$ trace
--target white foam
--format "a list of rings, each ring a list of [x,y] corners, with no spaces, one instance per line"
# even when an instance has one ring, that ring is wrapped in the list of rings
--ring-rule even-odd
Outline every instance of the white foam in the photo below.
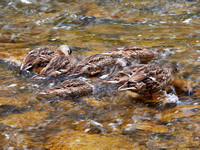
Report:
[[[126,132],[127,131],[130,131],[135,128],[136,125],[134,124],[127,124],[125,127]]]
[[[88,128],[83,131],[86,133],[91,130]]]
[[[7,87],[14,87],[18,85],[16,84],[12,84]]]
[[[182,22],[188,24],[190,23],[192,19],[190,18],[185,20]]]
[[[174,95],[176,94],[171,93],[167,94],[165,91],[165,97],[166,95],[165,100],[166,102],[171,103],[179,103],[180,102],[178,96]]]
[[[122,58],[118,58],[116,63],[122,66],[123,67],[127,66],[127,62]]]
[[[31,4],[32,2],[28,0],[21,0],[22,3]]]
[[[108,77],[109,75],[110,74],[107,74],[103,75],[98,78],[103,79],[104,79]]]
[[[9,139],[10,137],[10,135],[5,133],[1,133],[7,138],[5,139]]]
[[[112,127],[113,131],[118,131],[117,126],[117,124],[115,123],[109,123],[108,125]]]
[[[96,125],[102,127],[103,127],[103,125],[95,121],[91,120],[90,123],[94,125]]]
[[[200,62],[200,58],[199,56],[197,61]]]

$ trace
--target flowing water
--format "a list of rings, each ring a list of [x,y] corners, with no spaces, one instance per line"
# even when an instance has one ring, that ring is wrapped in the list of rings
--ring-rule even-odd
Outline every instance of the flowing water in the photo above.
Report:
[[[0,2],[0,114],[0,149],[10,150],[19,149],[33,149],[37,150],[50,149],[142,149],[200,149],[200,35],[200,4],[198,0],[144,0],[140,1],[122,0],[115,1],[109,0],[32,0],[5,0]],[[136,97],[135,94],[127,91],[118,92],[116,86],[104,84],[103,79],[99,76],[91,78],[85,80],[95,86],[95,90],[92,94],[69,100],[63,100],[58,97],[44,98],[38,94],[41,90],[45,89],[56,83],[54,81],[42,80],[38,81],[31,78],[34,74],[21,72],[18,66],[29,51],[40,46],[46,46],[55,49],[62,44],[67,44],[71,46],[73,50],[73,54],[81,59],[87,56],[98,53],[105,52],[113,48],[128,45],[142,45],[154,51],[162,49],[166,50],[166,54],[148,63],[161,64],[165,62],[171,62],[177,64],[179,71],[175,77],[175,84],[171,86],[174,90],[167,94],[164,92],[156,99],[149,98],[148,96],[140,97]]]

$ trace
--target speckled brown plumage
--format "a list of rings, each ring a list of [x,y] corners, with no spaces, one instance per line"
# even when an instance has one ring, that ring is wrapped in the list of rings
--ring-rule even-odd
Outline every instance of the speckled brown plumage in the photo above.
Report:
[[[123,83],[127,81],[128,81],[129,77],[129,73],[131,72],[126,72],[120,71],[117,73],[111,78],[104,81],[106,83],[113,83],[118,84]]]
[[[52,95],[64,97],[70,97],[86,95],[90,93],[92,93],[93,89],[89,84],[81,80],[77,79],[70,79],[72,80],[67,80],[49,89],[45,90],[42,92],[40,93],[45,95],[49,95],[53,96]]]
[[[73,74],[84,75],[82,74],[90,75],[94,75],[98,73],[103,72],[101,71],[105,68],[103,67],[114,65],[116,63],[116,59],[115,59],[112,57],[108,55],[102,54],[94,54],[96,55],[92,55],[85,58],[84,60],[77,64],[76,68],[74,69]]]
[[[45,47],[41,47],[36,49],[35,49],[29,52],[25,57],[21,65],[20,69],[23,70],[31,70],[31,69],[40,65],[46,65],[52,58],[53,57],[56,55],[55,51],[49,48]]]
[[[72,70],[74,69],[77,62],[77,61],[74,57],[70,55],[71,56],[64,56],[60,55],[62,56],[55,56],[48,64],[45,68],[43,68],[41,72],[36,76],[34,77],[38,79],[40,78],[51,77],[56,77],[60,75],[63,75],[71,73]]]
[[[121,47],[108,51],[108,53],[115,57],[121,57],[129,59],[131,58],[144,59],[150,59],[155,57],[157,55],[154,52],[142,46],[132,45],[134,46],[129,46]]]
[[[111,79],[111,84],[113,78],[114,83],[124,83],[120,88],[119,86],[119,90],[130,90],[132,91],[140,94],[152,92],[156,92],[165,87],[169,82],[172,77],[173,73],[177,71],[177,68],[173,65],[168,63],[160,67],[155,65],[147,64],[141,64],[132,66],[123,70],[121,74],[121,76],[125,79],[121,80],[119,74],[118,74]]]
[[[50,61],[53,58],[60,55],[69,55],[71,54],[71,50],[69,46],[67,45],[61,45],[57,50],[53,50],[49,48],[45,47],[43,47],[37,48],[29,52],[25,57],[21,65],[20,69],[23,70],[30,70],[35,68],[39,66],[46,66]]]

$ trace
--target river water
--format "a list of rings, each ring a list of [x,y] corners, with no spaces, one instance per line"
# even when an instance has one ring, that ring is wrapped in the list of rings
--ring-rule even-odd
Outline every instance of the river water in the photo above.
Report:
[[[9,150],[20,149],[33,149],[37,150],[50,149],[93,149],[192,149],[196,150],[200,148],[200,43],[200,4],[198,0],[144,0],[140,1],[122,0],[113,1],[111,0],[34,0],[5,0],[0,2],[0,96],[0,145],[1,149]],[[162,95],[155,99],[147,97],[137,97],[132,93],[127,91],[119,92],[115,86],[111,85],[105,85],[99,76],[88,79],[84,79],[94,84],[96,90],[92,94],[69,100],[63,100],[58,97],[46,98],[40,97],[38,93],[42,90],[56,83],[53,81],[41,80],[39,81],[31,79],[32,73],[28,74],[20,72],[18,67],[27,53],[31,50],[38,47],[43,46],[49,47],[55,49],[62,44],[67,44],[72,47],[74,55],[81,59],[87,56],[98,53],[105,52],[113,48],[128,45],[142,45],[154,51],[164,49],[166,53],[162,56],[153,60],[148,63],[157,64],[168,62],[175,63],[178,67],[179,71],[174,78],[176,82],[172,86],[174,90],[168,93],[162,92]]]

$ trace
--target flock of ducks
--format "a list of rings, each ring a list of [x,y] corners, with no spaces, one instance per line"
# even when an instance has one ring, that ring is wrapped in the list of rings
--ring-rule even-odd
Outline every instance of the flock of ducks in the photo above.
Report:
[[[105,81],[106,82],[111,84],[115,84],[119,86],[118,90],[129,90],[139,94],[151,94],[156,92],[166,87],[170,81],[173,75],[177,70],[176,66],[170,63],[166,63],[161,67],[155,65],[149,64],[140,64],[130,65],[134,59],[140,59],[149,60],[157,56],[158,54],[144,47],[140,46],[130,46],[122,47],[111,50],[107,52],[96,54],[89,56],[79,62],[77,60],[72,54],[72,49],[67,45],[61,45],[58,49],[54,50],[44,47],[38,48],[31,51],[26,55],[21,65],[20,69],[23,70],[31,71],[39,67],[44,67],[36,76],[32,77],[36,79],[54,78],[58,78],[61,76],[74,76],[75,78],[66,80],[63,82],[41,92],[43,94],[58,95],[64,97],[70,97],[79,96],[91,93],[93,90],[92,86],[86,82],[77,77],[84,76],[90,77],[99,74],[105,74],[105,68],[112,67],[118,65],[122,67],[123,69]]]

